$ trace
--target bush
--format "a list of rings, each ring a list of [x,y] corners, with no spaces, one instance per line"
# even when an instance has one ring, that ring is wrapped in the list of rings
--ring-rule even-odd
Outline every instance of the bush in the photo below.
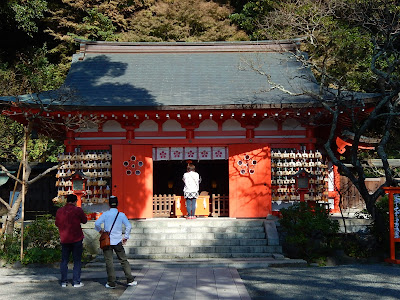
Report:
[[[22,263],[26,264],[33,263],[51,263],[60,261],[61,255],[61,246],[59,240],[59,235],[57,227],[56,228],[54,218],[50,215],[45,215],[39,217],[25,228],[24,233],[24,257]],[[20,234],[20,230],[18,229],[11,238],[5,235],[0,239],[0,258],[4,259],[7,263],[12,263],[20,260],[20,247],[21,243]]]
[[[53,249],[60,248],[59,234],[58,229],[55,225],[55,218],[51,215],[44,215],[37,217],[37,219],[26,227],[24,233],[27,249],[34,248]]]
[[[9,235],[5,234],[2,236],[0,236],[0,258],[4,260],[8,263],[12,263],[18,261],[20,258],[20,234],[17,230],[13,236],[7,236]]]
[[[377,254],[376,250],[377,246],[375,237],[368,233],[364,233],[358,232],[360,233],[352,233],[342,234],[340,240],[340,245],[346,255],[353,258],[360,259],[367,259]]]
[[[23,262],[24,264],[35,263],[53,263],[61,260],[61,252],[59,248],[42,248],[34,247],[26,250],[24,255]]]
[[[321,206],[311,207],[305,202],[301,202],[290,207],[281,210],[282,218],[280,221],[285,238],[283,245],[286,255],[292,258],[301,258],[310,262],[316,259],[330,254],[334,248],[335,241],[335,237],[339,230],[339,226],[338,222],[329,218],[329,212]]]

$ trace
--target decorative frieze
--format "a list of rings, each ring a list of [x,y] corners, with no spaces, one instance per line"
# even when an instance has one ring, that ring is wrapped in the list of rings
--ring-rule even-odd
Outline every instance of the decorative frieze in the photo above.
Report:
[[[153,160],[156,161],[179,160],[221,160],[228,159],[228,151],[227,147],[158,147],[153,149]]]

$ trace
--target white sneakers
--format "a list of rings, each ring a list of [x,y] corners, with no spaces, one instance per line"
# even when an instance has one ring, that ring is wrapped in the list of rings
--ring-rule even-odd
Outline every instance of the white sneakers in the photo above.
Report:
[[[107,283],[106,283],[105,287],[107,288],[114,289],[117,287],[113,286],[112,286]]]
[[[78,284],[73,284],[72,286],[77,288],[79,287],[83,287],[84,285],[85,284],[81,282]],[[68,286],[68,283],[66,282],[62,282],[61,285],[62,288],[64,288]]]
[[[78,284],[74,284],[73,287],[78,288],[78,287],[82,287],[85,285],[81,282]]]
[[[135,286],[139,283],[138,282],[134,280],[132,281],[127,283],[128,286]],[[111,285],[107,282],[105,286],[107,288],[114,289],[116,288],[115,284],[114,286]]]

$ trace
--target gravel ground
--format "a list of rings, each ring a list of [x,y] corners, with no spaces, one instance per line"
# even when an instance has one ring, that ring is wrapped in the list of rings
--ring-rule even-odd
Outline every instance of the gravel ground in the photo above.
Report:
[[[105,282],[100,282],[95,279],[91,279],[90,281],[84,281],[85,286],[80,288],[75,288],[69,285],[65,288],[61,288],[59,283],[54,281],[48,282],[34,282],[24,283],[20,282],[16,283],[1,283],[0,294],[0,299],[5,300],[17,299],[24,300],[41,300],[46,299],[53,300],[90,299],[96,299],[101,300],[105,299],[110,300],[117,300],[122,295],[126,288],[126,286],[119,285],[115,290],[106,289],[104,286]]]
[[[279,268],[257,269],[248,269],[238,270],[241,277],[250,295],[252,300],[266,299],[270,300],[279,299],[331,299],[340,300],[361,299],[365,300],[374,299],[385,300],[400,299],[400,267],[383,264],[373,264],[369,265],[349,265],[330,267]]]
[[[60,274],[59,268],[53,266],[49,267],[39,265],[35,266],[33,265],[29,267],[0,268],[0,300],[7,300],[15,299],[26,300],[40,300],[47,299],[51,300],[90,299],[98,299],[117,300],[124,292],[127,287],[124,280],[119,283],[116,289],[105,289],[106,277],[105,268],[95,272],[92,272],[88,275],[84,268],[82,271],[82,281],[85,285],[80,288],[74,288],[69,281],[67,288],[61,288],[59,280]],[[69,279],[72,278],[72,265],[70,265],[69,275]]]

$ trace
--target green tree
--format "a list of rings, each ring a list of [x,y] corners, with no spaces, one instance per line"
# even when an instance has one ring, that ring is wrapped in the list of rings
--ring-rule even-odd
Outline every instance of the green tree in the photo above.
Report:
[[[31,36],[33,32],[38,32],[38,28],[37,21],[44,17],[44,14],[47,10],[47,0],[26,0],[24,1],[9,1],[10,7],[13,12],[14,12],[15,20],[19,29],[21,29],[25,32]]]
[[[234,13],[230,15],[230,19],[248,34],[251,40],[258,40],[263,39],[265,35],[261,26],[263,20],[268,13],[268,12],[272,11],[277,1],[267,0],[251,0],[253,1],[248,1],[244,4],[239,12]]]
[[[26,0],[22,1],[12,0],[3,0],[0,5],[0,30],[13,30],[18,29],[22,31],[31,36],[39,30],[38,25],[38,21],[43,18],[45,13],[47,10],[47,0]]]
[[[280,6],[266,15],[264,26],[266,36],[302,37],[304,41],[304,49],[310,53],[309,57],[299,53],[295,54],[297,59],[313,70],[318,77],[321,88],[318,94],[310,93],[328,113],[314,116],[318,122],[330,120],[328,137],[325,141],[324,147],[329,158],[342,174],[349,178],[363,198],[369,213],[378,225],[384,226],[384,219],[375,205],[378,198],[384,195],[383,187],[397,185],[393,172],[389,165],[387,149],[390,142],[398,137],[398,117],[400,113],[399,99],[400,93],[400,5],[395,0],[376,0],[372,1],[358,0],[346,1],[342,0],[325,1],[300,0],[302,1],[282,1]],[[366,171],[363,163],[364,155],[358,147],[366,137],[376,138],[377,142],[372,154],[381,159],[386,180],[374,193],[370,193],[365,185]],[[350,132],[353,140],[352,147],[339,157],[337,152],[336,137],[344,135]],[[379,96],[375,98],[374,107],[370,106],[351,90],[377,92]]]
[[[17,61],[9,69],[7,63],[2,64],[0,70],[0,94],[10,96],[34,93],[40,91],[52,90],[58,88],[63,82],[67,71],[67,67],[63,65],[56,65],[49,62],[47,56],[48,52],[46,46],[31,52],[20,54]],[[13,121],[5,116],[0,115],[0,162],[8,162],[20,160],[22,156],[21,152],[23,143],[23,126]],[[62,142],[53,138],[40,135],[38,139],[30,140],[28,146],[29,160],[41,162],[48,161],[56,161],[56,156],[60,151],[62,147]]]
[[[101,13],[95,7],[87,12],[89,14],[83,18],[83,22],[76,27],[76,33],[80,35],[78,38],[85,38],[91,40],[96,40],[105,41],[113,39],[114,33],[116,28],[114,26],[112,22],[108,17]]]
[[[364,27],[349,18],[350,4],[345,0],[325,1],[302,0],[300,1],[292,0],[288,1],[277,1],[273,9],[267,12],[261,21],[257,32],[265,39],[287,39],[303,37],[302,50],[306,52],[309,60],[316,66],[313,70],[318,80],[323,83],[330,84],[333,89],[345,85],[347,89],[355,91],[376,91],[376,77],[372,75],[370,66],[373,48],[371,32],[367,31]],[[322,73],[327,74],[336,78],[335,82],[321,79]]]
[[[138,42],[143,41],[155,42],[164,41],[218,41],[241,40],[247,40],[248,38],[245,33],[240,31],[234,26],[230,24],[229,17],[233,9],[226,5],[219,5],[212,1],[181,0],[177,1],[169,0],[159,0],[153,5],[136,13],[128,20],[129,30],[118,34],[118,41],[134,41]]]

